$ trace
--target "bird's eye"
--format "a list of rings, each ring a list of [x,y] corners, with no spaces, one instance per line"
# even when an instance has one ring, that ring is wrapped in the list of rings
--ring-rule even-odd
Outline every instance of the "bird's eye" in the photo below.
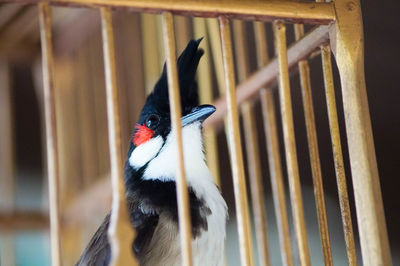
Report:
[[[147,118],[145,123],[146,127],[152,130],[153,130],[158,126],[159,122],[159,116],[158,116],[154,114],[151,115]]]

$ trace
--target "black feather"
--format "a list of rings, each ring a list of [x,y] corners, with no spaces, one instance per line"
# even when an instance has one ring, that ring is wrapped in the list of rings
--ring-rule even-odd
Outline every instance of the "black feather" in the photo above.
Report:
[[[125,182],[127,193],[126,195],[128,202],[140,204],[141,210],[146,210],[154,216],[159,213],[164,212],[168,213],[170,215],[171,219],[178,223],[178,210],[177,201],[176,184],[174,181],[144,180],[141,177],[146,166],[142,167],[141,169],[135,170],[126,161],[125,168]],[[204,199],[197,197],[193,189],[190,186],[189,191],[190,212],[192,227],[192,234],[194,238],[200,236],[201,232],[208,229],[207,216],[211,215],[211,211],[205,203]],[[139,217],[141,213],[132,214],[131,220],[135,222],[135,217]],[[147,232],[144,234],[147,235],[148,228],[142,230]],[[146,227],[151,225],[146,222]],[[132,207],[134,204],[130,208],[132,211]],[[143,219],[148,219],[144,217]]]
[[[190,112],[194,107],[198,106],[198,98],[197,85],[195,79],[195,74],[201,57],[204,53],[204,50],[198,48],[202,38],[190,41],[185,49],[178,58],[177,66],[179,82],[181,101],[182,114],[184,115]],[[155,106],[159,112],[166,113],[170,112],[168,96],[168,82],[166,65],[164,64],[162,75],[156,84],[152,93],[148,97],[144,110],[147,105]]]

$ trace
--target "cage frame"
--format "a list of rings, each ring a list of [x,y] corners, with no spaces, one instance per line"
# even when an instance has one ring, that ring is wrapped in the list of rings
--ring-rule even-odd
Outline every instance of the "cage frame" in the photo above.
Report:
[[[172,15],[187,15],[195,17],[218,17],[221,31],[222,50],[227,95],[215,102],[218,112],[205,123],[205,129],[220,127],[226,114],[230,142],[236,204],[238,211],[238,224],[242,265],[252,265],[249,231],[250,226],[239,129],[238,106],[260,93],[265,111],[270,108],[272,97],[265,88],[279,77],[281,103],[284,109],[284,127],[286,155],[289,167],[289,179],[294,217],[301,264],[310,266],[301,200],[299,178],[296,168],[295,147],[290,143],[294,141],[293,123],[288,83],[288,70],[299,63],[301,77],[307,82],[307,59],[319,46],[322,55],[324,76],[328,105],[328,111],[340,200],[350,265],[356,265],[354,239],[350,235],[351,225],[346,184],[343,169],[343,163],[333,86],[330,52],[334,54],[340,76],[347,137],[363,265],[391,265],[391,259],[370,118],[365,83],[362,15],[359,0],[335,0],[331,2],[293,2],[288,0],[250,1],[208,0],[204,1],[174,0],[167,1],[157,0],[20,0],[14,1],[8,0],[4,2],[35,4],[39,6],[40,29],[42,49],[47,158],[49,189],[52,265],[61,265],[60,242],[59,236],[60,218],[58,203],[58,158],[53,77],[54,73],[54,62],[51,38],[51,5],[97,8],[101,14],[107,91],[107,101],[113,195],[113,210],[122,210],[115,213],[115,234],[110,236],[112,246],[116,248],[113,252],[113,265],[124,265],[118,258],[129,256],[123,248],[119,255],[115,250],[129,242],[134,233],[128,224],[126,214],[120,206],[124,206],[123,187],[121,176],[122,162],[119,135],[119,123],[116,106],[118,106],[111,18],[111,9],[121,9],[152,13],[163,14],[164,36],[169,74],[170,103],[172,107],[173,127],[177,132],[180,175],[177,179],[179,212],[181,228],[185,228],[182,240],[185,265],[191,265],[190,250],[190,221],[187,210],[187,193],[183,167],[183,152],[180,131],[180,119],[179,93],[176,73],[174,33],[172,26]],[[274,21],[275,36],[278,55],[257,72],[236,86],[235,82],[232,49],[229,25],[231,19]],[[299,36],[298,40],[286,50],[284,22],[313,24],[318,26],[304,36]],[[267,142],[274,142],[274,122],[264,114],[270,131]],[[325,264],[331,264],[330,260],[324,256]],[[276,161],[269,164],[276,166]],[[128,231],[129,238],[124,237]],[[131,262],[135,263],[132,255]]]

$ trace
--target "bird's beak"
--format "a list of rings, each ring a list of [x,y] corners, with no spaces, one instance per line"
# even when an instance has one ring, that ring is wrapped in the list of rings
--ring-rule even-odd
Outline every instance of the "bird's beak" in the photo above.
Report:
[[[210,105],[203,105],[193,108],[191,112],[183,117],[182,118],[181,120],[182,126],[185,126],[195,122],[198,121],[202,122],[207,118],[213,113],[214,113],[216,109],[214,106]]]

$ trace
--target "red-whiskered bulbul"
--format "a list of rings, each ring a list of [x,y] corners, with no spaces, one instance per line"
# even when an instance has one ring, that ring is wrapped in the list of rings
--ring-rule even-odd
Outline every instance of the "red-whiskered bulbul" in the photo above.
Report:
[[[181,253],[179,233],[176,188],[177,165],[176,160],[177,147],[175,138],[171,129],[170,110],[168,94],[168,84],[165,64],[162,75],[156,84],[152,93],[148,96],[133,133],[125,165],[124,177],[126,188],[126,196],[131,222],[137,233],[132,245],[132,251],[136,256],[140,264],[146,266],[158,266],[181,265]],[[215,107],[211,105],[198,105],[197,85],[195,81],[195,74],[201,57],[205,51],[198,48],[201,39],[196,41],[191,40],[178,59],[177,63],[180,89],[182,114],[181,120],[185,171],[189,191],[190,211],[192,230],[192,252],[194,265],[222,265],[224,252],[225,230],[227,215],[227,206],[206,165],[204,156],[201,131],[203,121],[215,111]],[[109,214],[93,237],[76,265],[108,265],[110,260],[110,247],[107,236],[107,231],[109,220]]]

